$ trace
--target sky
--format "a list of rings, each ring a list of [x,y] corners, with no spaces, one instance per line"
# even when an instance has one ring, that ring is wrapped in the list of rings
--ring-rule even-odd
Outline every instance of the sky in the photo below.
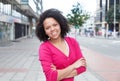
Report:
[[[58,9],[63,12],[64,15],[66,15],[71,12],[72,6],[78,3],[76,2],[79,2],[82,6],[82,10],[84,10],[91,13],[91,14],[95,14],[94,13],[96,9],[96,0],[43,0],[43,11],[44,11],[50,8],[54,8]]]

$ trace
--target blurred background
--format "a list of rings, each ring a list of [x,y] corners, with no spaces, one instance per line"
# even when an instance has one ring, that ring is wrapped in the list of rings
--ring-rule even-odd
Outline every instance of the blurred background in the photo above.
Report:
[[[0,45],[5,44],[10,42],[8,41],[14,41],[19,38],[27,36],[27,37],[31,37],[34,33],[35,27],[39,18],[39,15],[45,10],[51,8],[55,8],[61,10],[63,13],[68,19],[69,21],[69,17],[68,14],[72,15],[74,14],[70,11],[74,10],[74,9],[76,5],[76,10],[78,7],[80,12],[81,9],[80,17],[83,17],[82,20],[75,20],[77,21],[75,22],[80,21],[84,23],[78,24],[70,23],[70,25],[74,27],[75,29],[77,25],[77,29],[76,31],[82,35],[90,36],[94,35],[95,36],[112,37],[117,38],[115,37],[119,37],[120,31],[120,11],[119,7],[120,3],[119,0],[84,0],[86,1],[80,0],[64,0],[66,1],[60,0],[59,1],[53,0],[30,0],[0,0]],[[88,15],[89,15],[89,18],[85,19],[83,14]],[[78,5],[80,6],[77,7],[77,4]]]

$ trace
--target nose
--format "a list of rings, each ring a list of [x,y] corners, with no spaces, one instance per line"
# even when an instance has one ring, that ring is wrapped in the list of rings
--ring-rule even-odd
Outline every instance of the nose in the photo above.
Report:
[[[51,25],[51,31],[55,30],[54,29],[53,25],[52,27]]]

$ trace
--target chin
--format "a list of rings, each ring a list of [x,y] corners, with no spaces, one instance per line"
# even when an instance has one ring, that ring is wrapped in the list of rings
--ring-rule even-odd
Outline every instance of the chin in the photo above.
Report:
[[[50,39],[55,40],[59,39],[59,37],[53,37]]]

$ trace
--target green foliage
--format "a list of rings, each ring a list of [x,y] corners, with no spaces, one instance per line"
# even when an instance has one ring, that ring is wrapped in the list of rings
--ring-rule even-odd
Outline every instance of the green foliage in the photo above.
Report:
[[[87,19],[89,19],[89,17],[88,13],[86,13],[83,11],[81,6],[80,3],[77,3],[77,5],[73,5],[73,9],[71,9],[71,14],[69,14],[68,13],[67,18],[69,22],[69,24],[73,25],[77,28],[78,28],[84,24]]]

